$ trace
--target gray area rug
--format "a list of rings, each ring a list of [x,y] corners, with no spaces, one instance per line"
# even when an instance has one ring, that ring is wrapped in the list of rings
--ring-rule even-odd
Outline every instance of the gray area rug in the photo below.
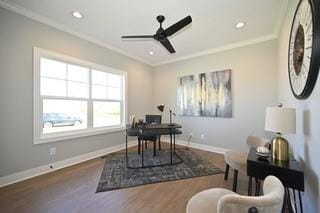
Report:
[[[168,166],[145,168],[131,169],[127,168],[125,153],[113,153],[106,156],[106,160],[97,189],[97,192],[101,192],[130,187],[154,183],[176,180],[197,177],[210,175],[223,173],[223,171],[210,163],[192,151],[183,149],[177,149],[176,152],[184,161],[183,163]],[[150,149],[145,152],[145,165],[153,165],[160,162],[163,163],[170,162],[170,154],[169,150],[164,150],[158,151],[156,157],[153,156],[153,150]],[[141,165],[141,156],[136,153],[138,152],[128,153],[129,166],[137,166]],[[173,162],[177,162],[181,160],[174,155]]]

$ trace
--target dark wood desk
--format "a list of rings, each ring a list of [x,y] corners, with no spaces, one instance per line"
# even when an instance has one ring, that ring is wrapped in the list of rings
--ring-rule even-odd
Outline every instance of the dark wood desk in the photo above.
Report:
[[[174,124],[142,124],[138,125],[135,127],[127,126],[126,131],[126,157],[127,167],[130,168],[136,169],[137,168],[143,168],[159,166],[164,166],[177,164],[183,162],[182,158],[175,152],[175,136],[178,134],[182,134],[182,130],[178,130],[182,128],[182,126],[181,125],[172,123]],[[145,166],[144,163],[144,145],[143,147],[144,137],[156,136],[154,135],[169,135],[170,137],[170,162],[163,164],[149,166]],[[141,145],[142,149],[141,158],[141,167],[129,167],[128,164],[128,136],[136,136],[140,138],[142,143]],[[175,163],[173,163],[173,154],[177,156],[180,160],[179,162]]]
[[[259,158],[256,154],[256,149],[251,147],[247,160],[247,174],[249,177],[249,185],[248,194],[251,195],[252,181],[252,177],[256,178],[256,195],[259,195],[260,187],[260,180],[264,180],[268,175],[273,175],[279,178],[284,185],[286,194],[285,199],[289,201],[291,200],[288,188],[293,189],[294,203],[295,209],[297,209],[296,196],[295,190],[298,190],[299,201],[300,207],[300,211],[303,212],[302,207],[301,195],[301,191],[304,191],[304,174],[297,161],[291,157],[288,162],[279,161],[275,160],[270,157],[264,160],[259,159]]]

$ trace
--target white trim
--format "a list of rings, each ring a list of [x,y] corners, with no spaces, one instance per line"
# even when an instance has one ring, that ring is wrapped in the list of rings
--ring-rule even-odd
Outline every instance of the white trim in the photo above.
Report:
[[[0,0],[0,6],[11,11],[29,18],[31,19],[50,26],[54,28],[65,32],[85,40],[106,48],[123,55],[128,57],[139,61],[148,65],[152,66],[152,64],[143,59],[140,58],[126,52],[118,48],[106,43],[105,41],[100,40],[81,32],[74,30],[71,29],[71,28],[52,20],[48,18],[37,14],[32,11],[13,3],[6,0]]]
[[[164,61],[159,63],[152,64],[152,66],[157,66],[171,63],[185,60],[198,57],[212,54],[229,50],[246,46],[264,42],[277,39],[279,35],[275,34],[271,34],[266,36],[265,36],[254,39],[251,39],[226,45],[219,47],[215,47],[217,48],[210,49],[196,53],[180,57],[169,60]]]
[[[125,148],[125,144],[121,144],[92,152],[80,155],[74,157],[44,165],[30,169],[15,173],[7,176],[1,177],[0,178],[0,187],[2,187],[8,185],[28,179],[51,172],[67,167],[86,161],[106,155],[110,153],[115,152],[121,150]],[[135,141],[131,141],[129,142],[128,143],[128,147],[136,146],[137,142]],[[50,167],[52,166],[53,168]]]
[[[231,150],[229,149],[208,145],[192,142],[190,143],[189,143],[188,147],[202,150],[212,152],[221,154],[225,154],[228,150],[229,151]],[[187,146],[188,142],[189,141],[179,140],[176,139],[176,144],[179,145],[183,146]],[[161,137],[161,141],[164,142],[169,143],[170,141],[171,140],[167,137]]]
[[[94,135],[105,134],[113,133],[118,132],[125,131],[126,128],[124,127],[113,127],[111,128],[95,128],[79,130],[70,131],[66,132],[56,133],[52,133],[52,135],[48,134],[44,135],[39,138],[35,137],[34,140],[34,144],[40,144],[59,141],[70,139],[85,137]]]

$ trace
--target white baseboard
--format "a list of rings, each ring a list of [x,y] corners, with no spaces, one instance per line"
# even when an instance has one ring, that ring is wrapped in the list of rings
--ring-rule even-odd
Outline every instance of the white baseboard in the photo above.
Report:
[[[121,144],[92,152],[84,154],[70,158],[60,161],[55,162],[30,169],[19,172],[6,176],[0,178],[0,187],[8,185],[38,176],[44,174],[51,172],[86,161],[99,157],[103,156],[110,153],[118,151],[125,148],[125,144]],[[189,147],[202,150],[207,151],[223,154],[227,151],[229,151],[229,149],[222,148],[209,145],[206,145],[198,143],[191,142],[188,146]],[[184,146],[188,145],[188,141],[180,140],[176,140],[176,144]],[[138,143],[135,141],[131,141],[128,143],[128,147],[134,146]],[[162,137],[162,142],[170,142],[170,139],[167,137]]]
[[[100,157],[113,152],[118,151],[125,148],[125,144],[121,144],[92,152],[84,154],[63,160],[44,165],[30,169],[15,173],[7,176],[1,177],[0,178],[0,187],[1,187],[25,180],[37,176],[51,172],[70,166],[86,161],[99,157]],[[134,146],[137,145],[137,141],[132,141],[128,142],[128,147]]]
[[[187,146],[193,148],[202,150],[206,151],[213,152],[221,154],[225,154],[228,150],[229,151],[231,150],[229,149],[218,147],[213,146],[209,145],[206,145],[198,143],[190,142],[188,145],[188,141],[180,140],[176,140],[176,144],[178,145]],[[170,141],[171,140],[167,137],[161,137],[161,141],[169,143]]]

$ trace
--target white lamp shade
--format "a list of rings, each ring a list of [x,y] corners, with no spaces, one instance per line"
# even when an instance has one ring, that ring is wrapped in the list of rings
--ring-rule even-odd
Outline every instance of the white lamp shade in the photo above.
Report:
[[[271,107],[267,107],[266,110],[265,125],[265,129],[266,131],[283,133],[284,134],[295,134],[296,132],[296,112],[294,108]]]

